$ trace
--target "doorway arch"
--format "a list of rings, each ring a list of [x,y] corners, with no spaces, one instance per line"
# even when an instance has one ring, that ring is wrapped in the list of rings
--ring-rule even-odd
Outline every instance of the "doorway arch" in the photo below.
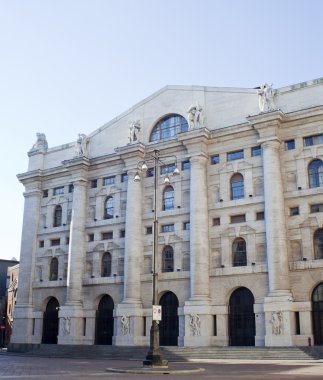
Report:
[[[112,340],[114,328],[114,320],[113,316],[114,304],[113,299],[108,295],[104,295],[100,300],[96,314],[95,342],[95,344],[100,345],[112,345]]]
[[[171,292],[166,292],[161,298],[159,303],[162,307],[162,319],[159,326],[160,332],[160,346],[177,346],[178,344],[179,327],[178,314],[179,301],[175,294]]]
[[[312,314],[313,326],[314,344],[317,345],[323,345],[323,283],[320,283],[314,290],[312,296]]]
[[[254,306],[254,298],[252,292],[248,289],[244,287],[240,287],[233,292],[230,298],[229,305],[229,346],[255,346],[255,317],[253,308]]]
[[[57,340],[59,329],[59,320],[58,316],[59,308],[59,302],[55,297],[51,297],[47,303],[45,311],[43,315],[43,321],[42,344],[57,344]]]

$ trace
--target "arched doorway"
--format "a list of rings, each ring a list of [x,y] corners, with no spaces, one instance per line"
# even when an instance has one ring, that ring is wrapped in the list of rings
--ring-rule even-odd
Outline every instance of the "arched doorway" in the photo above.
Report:
[[[179,303],[177,298],[175,294],[171,292],[167,292],[162,296],[160,300],[160,304],[162,307],[162,320],[160,323],[160,346],[177,346],[178,344],[179,327],[178,318],[178,311]]]
[[[254,298],[252,292],[246,288],[242,287],[234,291],[230,297],[229,308],[229,346],[255,346],[255,317],[253,308],[254,304]]]
[[[98,309],[96,313],[96,323],[95,340],[95,344],[100,345],[112,345],[112,341],[114,326],[113,309],[114,311],[114,303],[112,299],[109,295],[104,295],[99,302]]]
[[[314,344],[317,345],[322,345],[323,343],[323,283],[320,283],[314,290],[312,296],[312,310],[313,326]]]
[[[59,317],[58,319],[59,304],[58,300],[53,297],[47,302],[46,310],[43,315],[43,323],[42,344],[57,344],[57,338],[59,330]]]

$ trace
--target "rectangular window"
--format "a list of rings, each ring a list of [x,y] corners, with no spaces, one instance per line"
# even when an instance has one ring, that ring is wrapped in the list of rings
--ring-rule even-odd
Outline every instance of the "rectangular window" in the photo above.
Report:
[[[65,242],[66,245],[69,245],[70,238],[68,237],[66,237]]]
[[[93,242],[94,240],[94,234],[92,233],[93,234],[88,234],[88,240],[89,242]]]
[[[39,248],[43,248],[44,246],[44,240],[40,240],[39,243]]]
[[[109,240],[113,239],[113,233],[111,230],[110,232],[106,232],[102,233],[102,240]]]
[[[181,165],[182,171],[187,170],[191,169],[190,168],[190,161],[183,161]]]
[[[316,135],[305,137],[304,136],[303,143],[304,141],[304,146],[310,146],[314,145],[323,144],[323,134],[318,134],[320,135]]]
[[[312,213],[323,212],[323,204],[314,204],[310,206],[310,212]]]
[[[174,163],[172,164],[170,164],[161,166],[161,168],[160,173],[162,174],[173,173],[176,167]]]
[[[148,235],[152,234],[152,226],[148,226],[147,228],[146,226],[146,234]]]
[[[52,239],[51,242],[51,246],[59,246],[60,244],[60,239]]]
[[[127,182],[128,180],[128,174],[126,173],[122,173],[121,178],[121,182],[124,183],[122,182]]]
[[[300,335],[300,317],[299,312],[295,312],[295,333],[296,335]]]
[[[120,238],[124,238],[125,236],[125,230],[120,230]]]
[[[146,336],[147,331],[146,326],[146,316],[144,316],[143,319],[143,336]]]
[[[290,208],[290,216],[294,216],[299,215],[299,207],[294,207]]]
[[[220,219],[218,216],[217,218],[213,218],[212,221],[213,226],[219,226],[220,224]]]
[[[263,211],[261,212],[257,212],[256,215],[256,220],[264,220],[265,218],[264,212]]]
[[[35,318],[33,318],[32,321],[32,335],[35,335]]]
[[[190,222],[184,222],[183,225],[183,229],[186,230],[190,230]]]
[[[146,172],[146,177],[153,177],[154,175],[154,168],[148,168]]]
[[[291,150],[295,149],[295,141],[296,140],[293,139],[285,141],[285,150]]]
[[[69,191],[68,189],[69,193],[72,193],[74,190],[74,185],[73,184],[69,184]]]
[[[244,157],[244,152],[243,150],[240,150],[236,151],[227,153],[227,161],[231,161],[241,159],[245,158]]]
[[[42,196],[43,198],[47,198],[48,196],[48,190],[43,190],[43,195]]]
[[[91,180],[91,188],[97,188],[97,179],[93,179],[95,180]]]
[[[115,184],[115,176],[111,176],[109,177],[103,178],[103,186],[105,186]]]
[[[64,187],[56,187],[58,188],[54,188],[53,193],[54,197],[55,196],[59,195],[64,194]]]
[[[83,318],[83,336],[86,336],[86,318]]]
[[[173,232],[174,230],[174,224],[169,224],[167,225],[163,225],[161,229],[162,232]]]
[[[241,223],[246,221],[245,214],[241,214],[239,215],[232,215],[231,218],[231,223]]]
[[[212,155],[211,158],[211,163],[212,165],[217,164],[221,163],[220,162],[219,154],[215,154],[217,155]]]
[[[253,157],[257,156],[261,156],[261,146],[255,146],[257,147],[252,147],[251,152],[251,156]]]

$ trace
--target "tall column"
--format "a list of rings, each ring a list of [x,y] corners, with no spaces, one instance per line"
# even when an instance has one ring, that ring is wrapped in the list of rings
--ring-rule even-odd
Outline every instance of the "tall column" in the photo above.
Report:
[[[195,301],[202,301],[209,300],[209,243],[208,226],[207,183],[206,171],[207,157],[201,155],[190,158],[191,167],[190,172],[190,270],[191,292],[191,296],[190,300]]]
[[[127,171],[128,175],[126,214],[125,232],[126,230],[125,240],[124,267],[124,291],[122,303],[117,306],[116,315],[116,335],[115,339],[116,345],[139,345],[143,344],[142,339],[142,314],[141,291],[141,282],[140,277],[143,259],[142,214],[142,182],[134,182],[134,176],[137,170],[133,168]],[[126,334],[122,330],[122,323],[123,317],[129,318],[129,328]]]
[[[285,215],[284,194],[280,154],[280,148],[281,144],[279,138],[281,131],[284,127],[285,115],[280,109],[246,117],[260,136],[258,141],[262,147],[262,154],[264,186],[265,220],[268,274],[269,291],[267,296],[264,300],[265,346],[289,346],[293,345],[294,328],[294,304],[290,286],[289,275],[287,237],[287,233]],[[257,331],[257,340],[262,339]]]
[[[184,346],[203,346],[211,344],[212,328],[212,318],[210,309],[209,268],[209,242],[208,227],[207,178],[207,171],[206,166],[208,161],[207,156],[201,154],[195,155],[190,159],[191,166],[190,171],[190,288],[190,299],[185,302],[184,310],[185,318],[185,327]],[[198,326],[194,326],[194,321],[197,321]]]
[[[280,165],[280,157],[279,153],[280,143],[278,139],[274,139],[262,142],[263,158],[264,186],[265,202],[265,218],[268,268],[269,282],[269,295],[290,295],[289,273],[287,249],[287,240],[285,220],[283,186]]]
[[[81,178],[73,182],[74,188],[73,194],[72,217],[70,228],[70,234],[68,260],[67,287],[66,302],[64,306],[60,308],[59,316],[61,321],[60,325],[59,344],[79,344],[83,342],[83,320],[82,297],[82,290],[83,270],[85,258],[85,228],[87,209],[87,179]],[[70,326],[66,329],[67,324]]]
[[[33,313],[32,284],[34,276],[35,257],[37,244],[37,233],[39,222],[41,199],[41,192],[38,188],[40,184],[34,183],[31,185],[26,185],[26,191],[24,194],[25,199],[23,221],[20,258],[19,271],[19,289],[16,306],[14,312],[14,324],[13,333],[11,339],[11,343],[32,343],[32,323]]]

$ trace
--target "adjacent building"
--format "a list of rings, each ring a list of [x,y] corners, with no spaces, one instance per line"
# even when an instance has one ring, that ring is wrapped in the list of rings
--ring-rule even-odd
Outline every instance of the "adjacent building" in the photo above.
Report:
[[[323,78],[276,89],[267,84],[253,89],[186,86],[167,86],[87,136],[80,134],[75,142],[49,148],[44,134],[38,133],[36,142],[30,151],[28,171],[17,176],[25,188],[25,198],[18,297],[14,315],[13,346],[42,343],[79,344],[148,345],[152,313],[152,281],[154,236],[157,236],[158,300],[163,309],[160,327],[160,345],[201,346],[252,345],[261,346],[300,346],[323,343]],[[159,155],[157,170],[153,164],[153,155]],[[159,219],[154,221],[155,208]]]
[[[7,345],[10,341],[13,327],[13,314],[17,298],[18,286],[19,264],[14,265],[10,267],[8,267],[7,273],[7,303],[6,320],[6,324],[5,341]]]

